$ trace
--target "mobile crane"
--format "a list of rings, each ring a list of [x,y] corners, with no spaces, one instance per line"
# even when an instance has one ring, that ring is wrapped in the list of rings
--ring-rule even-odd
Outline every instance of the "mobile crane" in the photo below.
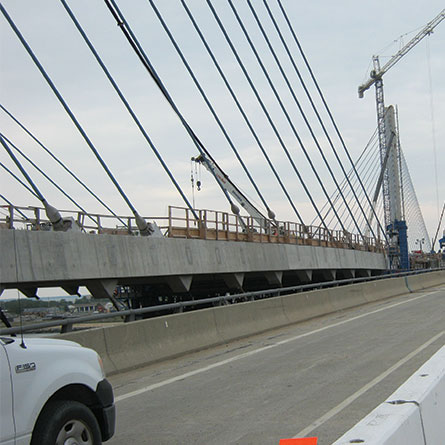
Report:
[[[436,26],[445,19],[445,8],[435,18],[431,21],[412,39],[401,49],[381,68],[379,56],[373,56],[373,69],[367,82],[358,87],[359,98],[363,98],[366,90],[375,84],[380,157],[383,174],[383,180],[381,184],[383,194],[384,216],[386,229],[388,233],[389,244],[389,254],[390,268],[397,268],[408,269],[409,265],[406,221],[401,219],[400,184],[397,180],[398,175],[397,166],[397,147],[391,148],[391,144],[397,144],[397,138],[389,138],[394,130],[387,120],[392,120],[387,114],[388,109],[384,106],[383,75],[425,37],[431,34]],[[387,153],[390,149],[389,163]]]
[[[259,225],[266,233],[278,227],[275,221],[275,213],[269,209],[267,217],[259,210],[250,201],[230,179],[228,175],[224,172],[212,158],[203,154],[201,154],[196,157],[192,157],[192,161],[203,165],[207,170],[213,174],[226,190],[246,211]],[[240,218],[240,222],[244,229],[248,229],[242,218]]]

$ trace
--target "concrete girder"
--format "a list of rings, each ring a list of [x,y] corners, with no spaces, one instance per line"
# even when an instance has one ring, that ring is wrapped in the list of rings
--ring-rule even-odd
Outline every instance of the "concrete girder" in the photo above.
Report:
[[[332,269],[325,269],[320,272],[323,278],[327,280],[328,281],[335,281],[336,279],[336,270]]]
[[[62,289],[70,295],[75,295],[80,296],[79,290],[79,286],[77,285],[64,285],[63,284]]]
[[[23,293],[26,297],[31,298],[39,298],[37,295],[37,289],[39,288],[32,286],[17,286],[18,290]]]
[[[109,299],[113,304],[118,312],[121,308],[116,299],[114,295],[115,290],[118,282],[118,280],[114,279],[106,279],[104,280],[96,280],[88,282],[86,285],[87,288],[93,297],[97,299]]]
[[[222,277],[226,285],[229,289],[232,289],[243,290],[243,285],[245,274],[243,273],[235,273],[231,274],[222,274]]]
[[[105,279],[103,280],[93,280],[87,283],[86,286],[89,291],[94,298],[99,299],[112,298],[118,282],[118,280],[114,279]]]
[[[355,270],[351,269],[340,269],[336,271],[336,279],[340,280],[342,279],[346,279],[355,278],[356,275]]]
[[[371,270],[367,269],[356,269],[355,274],[356,277],[371,277]]]
[[[169,276],[165,278],[167,284],[174,293],[182,293],[189,292],[192,282],[193,276],[191,275],[182,275],[178,276]]]
[[[283,272],[273,271],[269,271],[264,274],[268,284],[273,285],[282,286],[282,284]]]
[[[313,271],[311,270],[297,270],[295,272],[299,280],[303,283],[310,283],[312,280]]]

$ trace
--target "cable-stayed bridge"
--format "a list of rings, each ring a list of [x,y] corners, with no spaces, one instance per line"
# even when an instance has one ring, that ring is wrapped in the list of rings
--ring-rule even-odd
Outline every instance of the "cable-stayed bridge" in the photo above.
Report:
[[[196,124],[196,118],[173,93],[173,84],[167,84],[125,13],[114,0],[106,0],[104,11],[126,49],[155,88],[182,130],[182,135],[195,150],[194,160],[208,169],[218,186],[213,193],[223,196],[230,212],[198,210],[194,204],[194,194],[199,187],[196,166],[192,163],[192,200],[188,197],[179,179],[167,162],[159,145],[151,136],[151,123],[143,120],[108,67],[79,17],[83,13],[62,0],[65,18],[89,53],[136,128],[142,141],[171,182],[171,186],[183,202],[182,206],[172,206],[164,217],[142,216],[125,186],[105,160],[105,151],[96,144],[26,37],[26,29],[20,29],[5,7],[0,6],[4,22],[71,121],[80,138],[129,209],[131,216],[114,211],[106,202],[43,142],[44,135],[38,135],[5,105],[1,106],[3,115],[38,146],[108,213],[102,214],[87,211],[81,201],[67,193],[65,184],[56,184],[47,168],[33,162],[8,134],[1,133],[0,141],[10,164],[1,163],[3,174],[28,191],[39,205],[21,207],[7,191],[3,192],[1,244],[3,250],[0,284],[2,288],[16,288],[33,297],[41,287],[61,286],[70,294],[78,293],[79,286],[87,286],[94,296],[112,296],[117,285],[134,288],[141,296],[182,295],[201,297],[212,294],[376,274],[390,267],[406,268],[406,263],[387,260],[400,257],[399,236],[392,221],[386,221],[387,202],[378,203],[388,196],[387,161],[397,173],[391,176],[400,211],[395,218],[418,230],[404,238],[410,241],[422,239],[430,251],[429,240],[399,142],[396,126],[389,128],[384,152],[371,141],[358,161],[354,162],[281,1],[256,5],[248,1],[243,9],[229,0],[224,11],[207,1],[206,12],[214,25],[211,29],[204,25],[202,17],[184,1],[177,2],[200,51],[200,60],[219,83],[217,92],[199,77],[192,64],[193,54],[188,54],[176,36],[175,22],[155,2],[149,1],[152,17],[164,34],[181,70],[194,88],[193,98],[199,99],[213,123],[212,132],[218,133],[217,143]],[[70,214],[53,205],[54,197],[40,181],[41,174],[78,210]],[[234,161],[219,164],[218,144],[224,144]],[[282,218],[277,210],[284,200],[291,218]],[[231,104],[228,111],[220,107],[219,96]],[[249,192],[242,191],[235,180],[241,177]],[[233,121],[244,130],[241,135],[233,129]],[[265,169],[250,168],[258,159]],[[223,57],[230,57],[234,64],[228,67]],[[241,89],[233,78],[235,66]],[[209,44],[216,35],[219,45]]]

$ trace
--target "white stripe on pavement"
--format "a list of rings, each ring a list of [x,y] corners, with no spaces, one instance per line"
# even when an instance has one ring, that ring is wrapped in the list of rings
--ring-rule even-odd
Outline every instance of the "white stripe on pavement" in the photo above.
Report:
[[[198,369],[165,380],[116,397],[114,402],[119,402],[126,399],[137,396],[144,393],[185,379],[239,360],[294,341],[325,331],[374,314],[418,300],[439,292],[439,290],[435,290],[435,291],[420,295],[404,301],[400,302],[381,308],[326,326],[314,330],[306,333],[291,337],[267,346],[261,347],[257,349],[237,355],[232,357]]]

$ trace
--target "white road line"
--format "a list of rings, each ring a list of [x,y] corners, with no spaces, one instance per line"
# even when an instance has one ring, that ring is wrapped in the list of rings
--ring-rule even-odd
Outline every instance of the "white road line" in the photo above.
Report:
[[[324,423],[329,420],[348,406],[370,389],[379,383],[397,369],[403,365],[416,355],[442,336],[445,332],[444,330],[438,334],[400,360],[381,374],[346,399],[335,407],[330,410],[318,419],[295,435],[294,438],[301,438],[309,434]]]
[[[144,393],[185,379],[196,375],[225,365],[233,362],[262,352],[272,348],[277,347],[326,330],[375,314],[398,306],[406,304],[439,292],[437,289],[435,291],[420,295],[404,301],[400,302],[378,309],[323,327],[318,329],[283,340],[270,345],[259,348],[230,358],[177,376],[130,392],[116,397],[114,401],[119,402],[126,399],[137,396]]]

